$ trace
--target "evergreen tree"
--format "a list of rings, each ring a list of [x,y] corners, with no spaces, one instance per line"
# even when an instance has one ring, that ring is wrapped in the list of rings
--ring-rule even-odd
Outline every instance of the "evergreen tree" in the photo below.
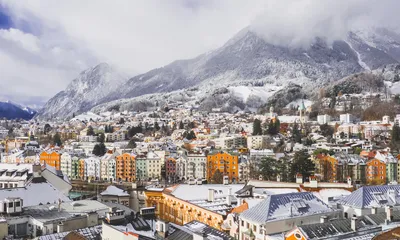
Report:
[[[222,184],[223,182],[223,175],[218,168],[213,175],[211,181],[212,183],[217,184]]]
[[[299,129],[299,127],[296,121],[295,124],[293,126],[293,136],[292,136],[295,142],[300,143],[301,143],[301,137],[302,139],[301,133]]]
[[[160,127],[157,121],[156,121],[154,125],[154,129],[157,131],[161,130],[160,129]]]
[[[253,123],[253,133],[254,137],[256,135],[262,135],[261,121],[259,119],[255,119]]]
[[[127,147],[128,148],[132,148],[130,149],[136,148],[137,144],[136,146],[136,143],[134,139],[131,139],[128,144]]]
[[[120,118],[119,123],[120,124],[124,124],[125,122],[124,118]]]
[[[179,125],[179,129],[184,129],[184,125],[182,121],[180,121]]]
[[[44,134],[48,134],[51,130],[51,127],[47,122],[44,127]]]
[[[59,146],[63,145],[62,144],[61,137],[59,133],[56,133],[53,137],[53,144]]]
[[[303,150],[296,152],[293,158],[293,160],[291,172],[292,180],[294,180],[295,175],[298,173],[302,174],[303,178],[307,178],[312,175],[315,169],[315,165],[311,160],[309,155],[306,150]]]
[[[95,133],[92,126],[89,126],[87,130],[87,135],[90,136],[94,136],[95,134]]]
[[[260,168],[260,172],[264,179],[269,180],[273,180],[275,177],[276,179],[277,171],[277,162],[274,158],[268,157],[264,157],[261,159]]]
[[[394,145],[394,143],[398,143],[400,139],[400,127],[395,124],[394,125],[392,129],[391,137],[391,141]]]
[[[193,130],[191,131],[187,134],[185,138],[189,140],[195,139],[196,137],[196,136]]]
[[[104,143],[105,139],[105,137],[104,133],[100,133],[98,137],[98,142],[103,143]]]

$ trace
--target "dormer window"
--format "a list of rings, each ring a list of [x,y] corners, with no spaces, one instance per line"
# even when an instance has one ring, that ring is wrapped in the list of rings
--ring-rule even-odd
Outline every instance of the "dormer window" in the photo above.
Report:
[[[294,199],[292,200],[292,204],[296,209],[300,210],[308,207],[307,206],[307,205],[303,199]]]
[[[388,201],[385,195],[381,192],[375,192],[372,194],[374,198],[378,203],[382,204],[387,202]]]

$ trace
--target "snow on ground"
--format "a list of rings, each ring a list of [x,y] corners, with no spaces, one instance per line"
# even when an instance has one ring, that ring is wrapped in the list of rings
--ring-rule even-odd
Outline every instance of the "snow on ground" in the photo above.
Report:
[[[212,189],[218,192],[219,193],[215,194],[215,198],[224,197],[228,195],[229,188],[231,188],[231,193],[233,194],[244,187],[244,185],[242,184],[235,184],[227,185],[217,184],[195,185],[181,184],[170,194],[174,195],[174,196],[183,200],[194,200],[207,199],[208,195],[208,189]]]
[[[272,85],[265,85],[261,87],[245,86],[235,86],[227,88],[231,91],[237,96],[242,98],[245,103],[251,94],[252,95],[260,97],[261,99],[265,101],[275,93],[279,90],[283,88],[278,86]]]
[[[395,82],[394,84],[393,82],[390,88],[390,92],[393,94],[400,94],[400,82]]]
[[[343,189],[322,189],[318,192],[313,192],[314,195],[326,203],[328,203],[328,198],[331,197],[338,197],[350,195],[351,193],[350,191]]]
[[[347,42],[347,43],[350,47],[356,54],[358,59],[358,64],[363,68],[366,70],[371,71],[371,70],[368,65],[364,62],[362,61],[360,53],[353,48],[350,42]]]
[[[95,120],[99,120],[103,118],[103,117],[100,116],[92,112],[86,112],[88,113],[81,114],[70,120],[71,121],[77,121],[75,120],[82,121],[89,121],[90,119]]]
[[[301,105],[302,103],[303,100],[304,102],[304,104],[306,108],[311,106],[312,105],[312,101],[304,99],[305,100],[301,99],[295,99],[297,100],[293,101],[287,105],[286,106],[285,108],[297,107]]]

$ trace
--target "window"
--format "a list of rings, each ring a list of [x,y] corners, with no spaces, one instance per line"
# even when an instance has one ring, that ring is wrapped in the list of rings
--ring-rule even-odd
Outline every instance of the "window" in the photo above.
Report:
[[[16,207],[20,207],[20,202],[16,202],[16,206],[15,204]]]
[[[8,204],[10,208],[13,207],[13,202],[11,202]]]

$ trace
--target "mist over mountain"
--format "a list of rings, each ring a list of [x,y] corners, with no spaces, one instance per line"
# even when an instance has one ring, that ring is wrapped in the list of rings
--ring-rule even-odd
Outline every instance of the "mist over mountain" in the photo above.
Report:
[[[251,27],[244,29],[230,39],[220,48],[192,59],[175,61],[170,64],[127,79],[115,72],[105,63],[85,71],[76,79],[72,81],[66,90],[59,93],[50,100],[39,113],[37,117],[70,117],[74,113],[83,112],[101,104],[105,106],[118,105],[118,99],[134,99],[156,99],[166,102],[174,101],[176,94],[182,95],[182,91],[191,90],[187,100],[209,109],[210,104],[204,104],[212,102],[212,107],[226,107],[231,110],[245,109],[248,99],[256,97],[262,102],[267,103],[269,98],[274,99],[273,103],[280,103],[277,107],[286,103],[275,99],[284,97],[281,90],[294,84],[301,88],[302,96],[307,97],[312,96],[318,88],[332,81],[338,80],[355,73],[374,70],[385,65],[398,63],[400,59],[400,37],[396,32],[382,28],[376,28],[348,32],[344,38],[330,41],[323,37],[317,37],[306,47],[300,46],[296,47],[270,43]],[[219,97],[221,101],[210,101]],[[225,106],[231,103],[235,106]]]

